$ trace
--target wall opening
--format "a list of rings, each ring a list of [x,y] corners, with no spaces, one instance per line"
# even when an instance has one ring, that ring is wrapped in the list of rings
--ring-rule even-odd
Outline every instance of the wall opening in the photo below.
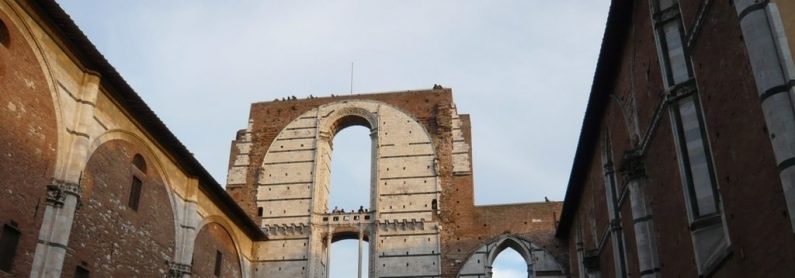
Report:
[[[499,253],[492,264],[492,276],[490,277],[497,278],[528,277],[528,266],[524,259],[517,251],[512,248],[506,248],[501,252]]]
[[[332,146],[331,172],[329,202],[329,211],[334,211],[335,208],[349,212],[357,212],[360,208],[370,210],[372,162],[372,140],[370,136],[370,129],[359,125],[355,125],[339,130],[333,139]]]
[[[359,268],[357,268],[358,264],[359,241],[356,239],[344,239],[332,243],[332,244],[329,256],[330,261],[329,266],[329,273],[331,278],[344,278],[357,277]],[[361,269],[362,277],[368,277],[369,269],[369,244],[366,240],[362,240],[362,262]]]

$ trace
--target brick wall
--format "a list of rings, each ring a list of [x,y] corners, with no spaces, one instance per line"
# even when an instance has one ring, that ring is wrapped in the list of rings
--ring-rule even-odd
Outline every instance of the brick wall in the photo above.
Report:
[[[2,126],[0,133],[0,201],[0,229],[4,225],[11,225],[14,221],[21,235],[11,273],[0,272],[0,277],[10,277],[23,276],[30,272],[39,229],[45,205],[46,187],[52,179],[58,141],[56,130],[56,118],[52,98],[43,72],[32,50],[18,28],[4,13],[0,12],[0,21],[5,24],[9,32],[8,44],[0,44],[0,122]]]
[[[69,245],[71,252],[67,252],[62,273],[64,277],[71,277],[78,265],[85,264],[92,274],[101,277],[162,277],[168,274],[168,263],[174,255],[175,233],[173,214],[167,191],[155,168],[153,161],[141,147],[119,140],[112,140],[101,145],[91,156],[82,177],[81,186],[81,206],[76,212]],[[137,212],[128,206],[133,175],[142,181],[142,187]],[[135,154],[141,154],[147,162],[146,172],[132,165],[132,159]]]
[[[794,271],[795,245],[780,182],[759,99],[757,95],[735,9],[730,1],[714,1],[708,8],[701,31],[692,50],[693,64],[716,174],[731,245],[731,254],[715,273],[715,277],[734,277],[757,276],[782,277]],[[624,153],[634,148],[637,142],[626,120],[628,113],[636,113],[642,136],[654,120],[653,116],[664,95],[650,15],[648,1],[635,1],[630,26],[620,54],[613,62],[617,76],[612,85],[611,95],[600,123],[601,136],[610,131],[613,155],[619,170]],[[679,166],[669,115],[666,108],[661,115],[645,156],[646,174],[648,178],[647,198],[652,208],[662,277],[677,276],[689,277],[698,276]],[[608,226],[604,193],[604,179],[601,174],[600,145],[596,143],[586,181],[578,185],[582,190],[575,219],[580,222],[586,249],[599,248],[594,239],[601,239]],[[637,256],[629,199],[621,202],[622,224],[626,242],[630,275],[638,277]],[[681,5],[686,32],[692,29],[704,1],[682,0]],[[601,274],[605,277],[615,276],[609,237],[599,257]],[[568,231],[570,262],[576,262],[574,225]],[[596,225],[598,236],[592,238],[590,225]],[[619,174],[619,184],[626,187],[627,181]],[[592,137],[593,142],[599,142],[600,137]],[[572,266],[573,275],[580,271]]]
[[[234,243],[227,230],[222,226],[216,223],[209,223],[200,229],[195,242],[193,257],[192,277],[240,277],[242,274],[238,255]],[[216,256],[219,252],[221,256],[220,276],[215,275]]]

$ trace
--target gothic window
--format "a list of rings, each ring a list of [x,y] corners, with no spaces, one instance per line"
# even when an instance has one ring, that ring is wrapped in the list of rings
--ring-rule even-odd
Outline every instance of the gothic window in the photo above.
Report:
[[[708,143],[706,128],[699,102],[699,94],[696,81],[693,75],[690,57],[686,50],[685,33],[677,0],[651,0],[655,32],[663,75],[669,96],[672,100],[669,107],[680,168],[691,231],[699,273],[705,276],[712,272],[727,254],[729,243],[728,236],[723,221],[717,184]]]
[[[16,249],[19,242],[20,236],[20,231],[15,227],[7,224],[3,226],[2,235],[0,235],[0,271],[11,272],[13,265],[14,260],[16,253]]]

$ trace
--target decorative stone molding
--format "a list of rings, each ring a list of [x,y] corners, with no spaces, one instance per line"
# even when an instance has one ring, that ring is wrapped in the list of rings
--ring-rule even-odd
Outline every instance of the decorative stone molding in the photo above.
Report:
[[[266,225],[262,227],[262,231],[268,236],[277,236],[300,235],[308,235],[310,231],[309,225],[303,224],[283,224],[281,225]]]
[[[185,276],[186,275],[190,275],[192,266],[190,264],[186,264],[169,261],[169,277],[176,278],[181,278]]]
[[[55,181],[47,186],[47,196],[46,200],[47,204],[60,209],[64,205],[67,195],[71,195],[76,197],[77,201],[77,207],[80,208],[80,199],[79,184],[71,183],[60,181]]]
[[[421,220],[413,219],[410,220],[404,219],[401,221],[396,220],[394,221],[385,220],[387,221],[379,221],[378,226],[383,231],[387,231],[391,230],[395,231],[402,230],[400,231],[413,230],[425,230],[425,219],[419,219]]]

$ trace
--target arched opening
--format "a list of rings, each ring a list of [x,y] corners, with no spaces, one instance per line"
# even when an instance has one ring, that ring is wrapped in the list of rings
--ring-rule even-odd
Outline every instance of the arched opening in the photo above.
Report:
[[[497,256],[492,264],[492,268],[491,270],[493,278],[511,278],[528,277],[529,270],[527,264],[524,259],[520,254],[520,253],[512,248],[507,248],[500,252]]]
[[[369,243],[366,239],[361,241],[361,265],[358,264],[359,252],[359,241],[354,233],[353,238],[349,237],[335,237],[332,241],[329,257],[329,277],[334,278],[344,278],[357,277],[360,270],[362,277],[368,277],[369,269]]]
[[[145,174],[147,171],[146,163],[144,159],[140,154],[136,154],[133,158],[132,160],[132,164],[141,172]]]
[[[372,140],[370,136],[370,128],[364,126],[360,123],[354,122],[354,124],[341,127],[334,136],[332,143],[331,175],[329,199],[330,212],[336,209],[348,212],[356,212],[361,209],[370,210],[372,162]]]

